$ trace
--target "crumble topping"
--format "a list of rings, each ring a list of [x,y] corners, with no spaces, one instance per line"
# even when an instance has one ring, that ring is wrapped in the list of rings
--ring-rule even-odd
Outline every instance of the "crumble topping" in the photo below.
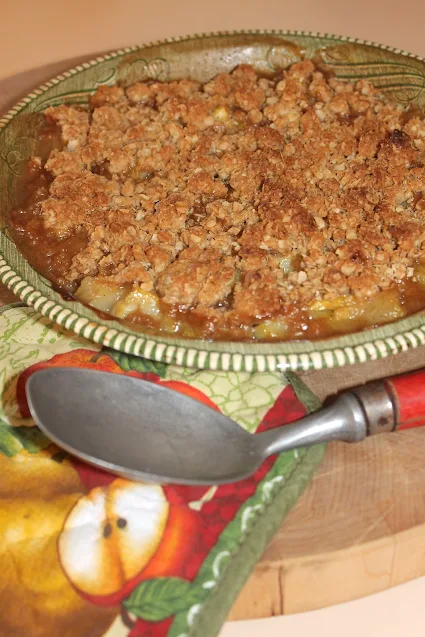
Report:
[[[49,107],[44,115],[59,125],[65,149],[52,151],[44,167],[54,176],[47,199],[39,203],[45,227],[60,240],[83,230],[88,236],[87,246],[75,255],[67,279],[78,284],[84,277],[100,277],[120,285],[137,283],[141,289],[158,294],[162,301],[217,323],[235,318],[249,323],[290,313],[294,306],[307,307],[316,300],[332,300],[347,295],[360,299],[369,298],[403,280],[414,277],[414,264],[425,260],[425,120],[384,99],[366,80],[353,85],[326,77],[308,60],[293,65],[275,79],[262,78],[248,65],[239,66],[231,73],[222,73],[206,84],[189,81],[136,83],[128,88],[101,86],[91,98],[89,112],[70,106]]]

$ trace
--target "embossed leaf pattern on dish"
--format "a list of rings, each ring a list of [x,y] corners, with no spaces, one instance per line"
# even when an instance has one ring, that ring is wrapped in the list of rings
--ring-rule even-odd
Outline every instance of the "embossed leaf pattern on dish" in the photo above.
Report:
[[[40,116],[34,113],[29,113],[20,115],[22,122],[22,133],[15,137],[9,138],[8,142],[0,149],[0,159],[4,161],[11,173],[17,177],[22,174],[25,164],[28,159],[34,152],[36,148],[36,138],[43,120]]]
[[[23,174],[24,163],[31,155],[34,151],[36,147],[36,143],[33,137],[23,136],[14,140],[11,145],[5,148],[1,152],[1,157],[6,163],[13,174],[17,176]]]
[[[126,86],[130,85],[136,82],[141,82],[150,79],[165,81],[169,80],[170,70],[170,63],[165,59],[160,57],[151,59],[149,60],[142,57],[139,57],[119,66],[117,70],[117,78],[120,83]]]
[[[108,67],[95,67],[97,71],[92,80],[90,87],[81,89],[77,91],[67,92],[61,92],[56,94],[52,97],[47,98],[39,102],[37,106],[37,112],[43,111],[49,107],[67,103],[75,105],[81,104],[82,105],[87,104],[90,94],[94,93],[99,86],[104,85],[113,85],[116,81],[116,69],[114,64],[112,64]],[[77,68],[90,68],[90,63],[86,63]]]
[[[398,102],[407,105],[414,101],[419,105],[424,104],[425,72],[423,63],[413,58],[400,59],[400,56],[387,52],[377,51],[351,44],[326,47],[321,53],[321,58],[339,78],[352,82],[367,78],[376,88],[388,94]]]
[[[295,47],[291,48],[287,46],[272,46],[268,51],[266,56],[267,62],[271,69],[276,72],[282,69],[284,69],[297,62],[301,60],[301,52],[298,52]]]

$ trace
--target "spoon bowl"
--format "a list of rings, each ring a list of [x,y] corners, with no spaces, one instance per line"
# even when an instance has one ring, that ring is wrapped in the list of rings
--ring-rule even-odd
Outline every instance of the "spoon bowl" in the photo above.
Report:
[[[73,368],[52,368],[36,372],[28,379],[27,396],[30,411],[40,429],[58,445],[87,462],[130,479],[163,482],[172,480],[182,484],[204,484],[230,482],[249,476],[263,460],[261,449],[254,446],[254,437],[226,416],[195,400],[154,383],[118,374]]]

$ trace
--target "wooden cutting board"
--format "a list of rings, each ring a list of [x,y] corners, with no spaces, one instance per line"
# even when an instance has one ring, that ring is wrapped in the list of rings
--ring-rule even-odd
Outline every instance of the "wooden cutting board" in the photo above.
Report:
[[[425,574],[425,430],[378,437],[358,445],[330,444],[321,467],[267,549],[233,607],[230,619],[254,618],[307,611],[351,600],[387,589]]]
[[[425,428],[392,435],[382,435],[357,445],[334,443],[329,445],[323,463],[301,498],[273,539],[241,593],[228,619],[245,619],[307,611],[354,599],[384,590],[425,574]],[[381,361],[344,368],[301,374],[304,381],[321,399],[339,390],[376,378],[425,366],[425,346]],[[65,61],[0,81],[0,111],[4,111],[21,97],[48,78],[82,61],[82,59]],[[0,305],[17,301],[5,287],[0,285]]]

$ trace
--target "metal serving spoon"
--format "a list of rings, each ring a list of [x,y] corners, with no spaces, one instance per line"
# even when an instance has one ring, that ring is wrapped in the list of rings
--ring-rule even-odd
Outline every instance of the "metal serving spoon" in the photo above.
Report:
[[[352,442],[363,440],[366,436],[425,424],[419,417],[425,415],[425,371],[418,372],[368,384],[340,395],[333,404],[294,423],[254,435],[247,432],[231,419],[191,398],[157,384],[119,374],[72,368],[50,368],[34,373],[28,380],[26,390],[30,411],[40,429],[59,446],[87,462],[119,475],[135,480],[192,484],[218,484],[240,480],[252,474],[268,456],[288,450],[333,440]]]

